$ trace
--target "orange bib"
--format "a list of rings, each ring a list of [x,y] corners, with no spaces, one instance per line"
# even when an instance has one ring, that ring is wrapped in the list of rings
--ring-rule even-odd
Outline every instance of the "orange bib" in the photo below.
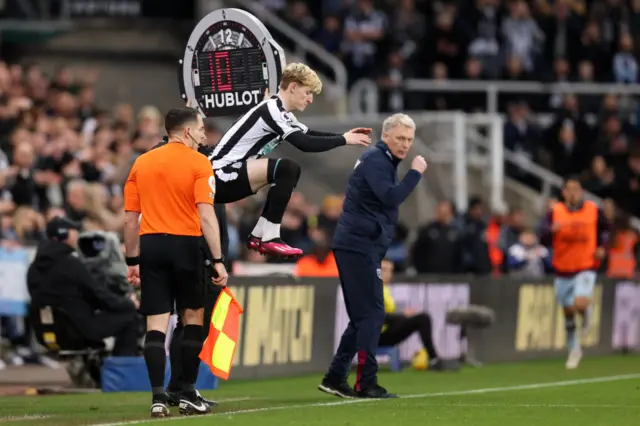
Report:
[[[566,272],[570,273],[593,269],[596,265],[595,252],[597,248],[597,234],[598,208],[596,204],[590,201],[584,201],[582,208],[576,211],[569,211],[564,203],[558,203],[554,206],[552,214],[552,225],[559,223],[563,225],[553,234],[553,267],[558,272]]]

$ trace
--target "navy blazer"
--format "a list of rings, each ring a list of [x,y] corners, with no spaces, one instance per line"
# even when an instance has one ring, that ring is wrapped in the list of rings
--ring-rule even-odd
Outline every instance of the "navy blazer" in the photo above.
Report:
[[[376,144],[374,148],[364,153],[357,162],[348,181],[343,209],[333,239],[332,248],[342,250],[369,254],[378,261],[382,259],[387,251],[394,236],[400,206],[408,197],[420,181],[422,174],[413,169],[408,172],[402,181],[398,183],[397,168],[401,160],[393,156],[385,143],[381,141]]]

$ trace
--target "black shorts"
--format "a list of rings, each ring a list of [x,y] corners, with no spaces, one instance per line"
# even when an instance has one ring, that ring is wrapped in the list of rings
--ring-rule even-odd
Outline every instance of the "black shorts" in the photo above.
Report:
[[[248,197],[254,194],[251,187],[248,175],[247,162],[237,162],[215,170],[216,186],[215,202],[222,204],[232,203]]]
[[[174,305],[179,312],[185,309],[200,309],[204,307],[204,290],[203,269],[204,259],[201,247],[201,237],[169,235],[165,234],[148,234],[140,237],[140,267],[141,289],[140,313],[146,316],[173,312]]]

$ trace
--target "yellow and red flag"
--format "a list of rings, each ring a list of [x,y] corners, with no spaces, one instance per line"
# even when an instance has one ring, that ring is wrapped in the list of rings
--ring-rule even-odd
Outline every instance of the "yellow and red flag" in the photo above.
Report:
[[[221,292],[212,311],[211,321],[209,333],[203,345],[199,358],[210,367],[213,374],[222,379],[227,380],[231,369],[233,358],[237,345],[239,330],[240,315],[243,313],[243,309],[226,286]]]

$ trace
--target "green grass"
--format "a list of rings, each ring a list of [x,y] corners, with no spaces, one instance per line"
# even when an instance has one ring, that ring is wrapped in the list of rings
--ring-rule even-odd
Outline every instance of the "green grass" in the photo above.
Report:
[[[183,422],[176,409],[172,409],[173,418],[161,423],[169,424],[249,426],[254,423],[269,426],[302,425],[333,426],[427,424],[442,426],[470,425],[475,426],[557,426],[575,425],[592,426],[640,426],[640,356],[621,357],[585,358],[577,371],[566,371],[562,360],[488,366],[478,369],[467,368],[458,373],[434,373],[406,370],[401,373],[381,373],[380,383],[392,391],[407,397],[395,400],[375,401],[345,401],[323,394],[316,389],[320,376],[273,380],[223,382],[218,390],[202,393],[221,402],[214,416],[192,417]],[[148,413],[150,398],[149,394],[96,394],[32,397],[0,397],[0,425],[65,425],[98,424],[131,421],[149,422]],[[16,419],[25,416],[48,416],[43,418]],[[613,377],[636,374],[633,378]]]

